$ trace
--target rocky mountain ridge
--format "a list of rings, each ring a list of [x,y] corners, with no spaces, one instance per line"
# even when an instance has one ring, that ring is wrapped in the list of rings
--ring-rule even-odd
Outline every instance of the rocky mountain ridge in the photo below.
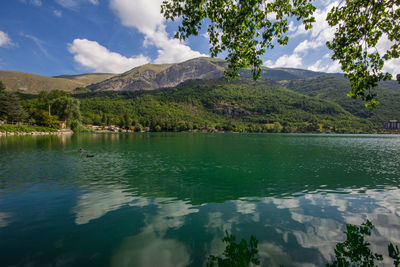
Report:
[[[97,73],[77,75],[62,75],[54,77],[41,76],[32,74],[14,71],[0,71],[0,78],[5,84],[8,89],[30,94],[36,94],[41,91],[60,90],[74,93],[74,89],[85,87],[92,91],[145,91],[163,88],[174,87],[188,80],[207,79],[215,79],[224,77],[224,72],[227,68],[227,64],[225,60],[203,57],[189,60],[184,62],[172,64],[148,64],[134,68],[122,74],[105,74]],[[271,68],[263,67],[261,73],[262,77],[260,81],[265,80],[279,82],[286,82],[291,80],[318,77],[325,74],[306,70],[286,68]],[[249,69],[239,71],[239,78],[244,79],[253,80]]]

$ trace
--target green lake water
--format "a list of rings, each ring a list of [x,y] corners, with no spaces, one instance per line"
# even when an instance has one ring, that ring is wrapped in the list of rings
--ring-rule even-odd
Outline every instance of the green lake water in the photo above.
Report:
[[[262,266],[321,266],[332,260],[335,244],[344,240],[345,223],[360,224],[368,219],[376,226],[370,238],[374,251],[386,255],[388,242],[400,244],[400,135],[310,135],[161,133],[157,134],[96,134],[65,136],[9,137],[0,139],[0,266],[205,266],[210,255],[221,256],[225,248],[224,237],[225,231],[236,236],[237,240],[249,239],[252,234],[258,240],[259,258]],[[87,159],[87,153],[95,155]]]

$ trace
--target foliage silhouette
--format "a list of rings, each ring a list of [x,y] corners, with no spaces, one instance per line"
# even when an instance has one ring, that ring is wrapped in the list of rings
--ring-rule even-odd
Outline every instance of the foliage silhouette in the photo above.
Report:
[[[260,260],[257,258],[258,254],[258,250],[257,248],[258,244],[258,240],[252,235],[248,243],[244,238],[238,243],[236,243],[236,237],[226,231],[225,234],[227,235],[221,240],[227,245],[223,254],[224,258],[211,255],[209,257],[207,265],[209,267],[217,266],[220,267],[244,267],[254,265],[260,265]]]
[[[369,243],[365,238],[370,236],[374,226],[368,219],[367,221],[359,226],[358,225],[346,224],[346,240],[337,244],[334,251],[335,253],[335,260],[331,263],[326,264],[327,267],[345,267],[356,266],[371,267],[375,266],[376,262],[383,261],[383,256],[372,251]],[[258,254],[258,240],[252,235],[248,243],[244,238],[238,243],[236,243],[236,237],[226,231],[225,236],[222,240],[227,245],[223,253],[223,257],[219,257],[212,255],[209,256],[207,264],[208,267],[218,266],[219,267],[240,267],[256,265],[260,265],[260,262]],[[388,251],[389,257],[393,259],[393,263],[395,267],[400,267],[400,251],[397,245],[396,246],[391,243],[388,246]]]
[[[360,226],[346,224],[346,232],[345,230],[346,237],[345,241],[336,245],[335,252],[336,260],[331,264],[327,264],[327,266],[337,267],[342,266],[374,266],[375,260],[379,261],[383,261],[383,256],[379,254],[373,253],[370,248],[370,243],[365,240],[365,237],[371,235],[371,231],[375,226],[368,220]]]

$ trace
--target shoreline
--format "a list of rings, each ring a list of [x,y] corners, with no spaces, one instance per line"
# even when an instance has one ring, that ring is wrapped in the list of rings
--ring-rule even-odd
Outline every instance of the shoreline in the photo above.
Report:
[[[167,132],[169,131],[163,132],[164,131],[159,132],[143,131],[139,132],[123,131],[119,132],[109,131],[96,131],[92,132],[85,132],[86,135],[87,133],[94,134],[122,134],[131,133],[129,134],[138,133],[222,133],[220,134],[227,133],[236,134],[245,133],[249,133],[272,134],[304,134],[327,135],[384,135],[399,135],[400,132],[388,132],[366,133],[336,133],[334,132],[326,133],[298,132],[286,133],[258,132],[244,132],[222,131],[209,132],[201,131],[193,131]],[[71,135],[75,133],[71,130],[64,131],[48,132],[0,132],[0,137],[15,136],[34,136],[57,135]]]
[[[15,136],[34,136],[53,135],[65,135],[74,134],[74,132],[70,130],[66,131],[62,131],[48,132],[0,132],[0,137]]]

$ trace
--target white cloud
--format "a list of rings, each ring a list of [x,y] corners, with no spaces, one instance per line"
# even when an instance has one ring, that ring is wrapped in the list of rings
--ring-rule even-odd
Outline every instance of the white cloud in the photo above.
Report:
[[[295,32],[290,36],[293,38],[297,36],[304,35],[311,35],[312,41],[305,40],[298,45],[295,50],[299,52],[305,52],[310,49],[314,49],[320,47],[324,47],[327,41],[332,40],[336,29],[332,27],[327,23],[326,18],[328,13],[333,7],[338,5],[337,1],[332,3],[326,3],[323,9],[318,9],[314,12],[314,16],[316,20],[311,30],[305,30],[304,26],[300,25],[296,28],[292,27],[291,32]]]
[[[295,53],[306,53],[308,50],[318,48],[320,46],[319,42],[313,41],[311,41],[305,40],[301,42],[294,50]]]
[[[97,0],[55,0],[55,2],[65,8],[70,9],[75,9],[79,7],[79,5],[80,5],[86,2],[86,3],[90,3],[94,5],[98,5],[99,3],[99,1]]]
[[[54,10],[53,13],[56,17],[62,17],[62,11],[60,10]]]
[[[18,1],[25,4],[29,4],[28,3],[35,6],[42,6],[43,4],[41,0],[28,0],[30,1],[26,0],[20,0]]]
[[[4,32],[0,30],[0,47],[8,47],[13,45],[13,44],[10,38],[7,33]]]
[[[33,5],[38,6],[42,6],[43,2],[42,4],[41,0],[32,0],[29,2]]]
[[[172,199],[155,199],[153,204],[157,206],[157,211],[155,215],[146,214],[145,225],[139,234],[125,238],[122,242],[120,246],[115,249],[111,261],[111,266],[186,266],[190,264],[190,256],[189,251],[184,243],[166,236],[167,232],[172,229],[176,229],[180,228],[185,224],[186,216],[200,211],[191,205],[180,200],[166,203]]]
[[[189,59],[208,55],[201,54],[200,52],[192,50],[189,46],[179,40],[170,38],[165,28],[165,21],[163,16],[160,12],[162,0],[154,0],[150,1],[146,0],[138,0],[134,1],[128,0],[110,0],[110,8],[117,14],[124,26],[136,28],[140,32],[145,35],[144,46],[153,45],[157,47],[158,56],[154,61],[156,64],[181,62]]]
[[[291,55],[284,55],[280,57],[274,62],[270,60],[265,61],[264,66],[271,68],[286,67],[294,68],[298,68],[303,66],[302,58],[296,53],[295,53]]]
[[[379,53],[382,57],[389,50],[394,43],[395,42],[390,41],[386,35],[383,35],[377,44],[375,48]],[[400,69],[399,67],[400,63],[400,59],[392,59],[384,63],[385,64],[383,70],[392,74],[395,76],[400,73]]]
[[[118,16],[120,18],[123,25],[129,27],[134,27],[144,34],[149,34],[156,31],[157,27],[163,24],[164,20],[163,15],[160,13],[162,0],[138,0],[134,1],[128,0],[110,0],[110,7]]]
[[[81,195],[78,200],[76,205],[73,209],[73,211],[76,215],[75,222],[77,224],[86,224],[92,220],[97,219],[103,216],[107,213],[111,211],[118,210],[121,206],[134,200],[134,198],[125,193],[119,189],[114,189],[114,190],[98,192],[92,192]]]
[[[157,49],[158,57],[153,62],[157,64],[170,63],[180,62],[199,57],[204,56],[208,56],[196,51],[192,50],[190,47],[184,44],[177,39],[171,39],[169,38],[164,25],[158,27],[156,32],[147,35],[145,39],[145,45],[149,45],[152,44],[161,49]]]
[[[329,54],[327,54],[318,60],[312,65],[307,68],[309,70],[319,72],[335,73],[339,73],[342,72],[341,67],[341,66],[338,61],[332,61]]]
[[[5,227],[9,224],[11,223],[11,221],[12,215],[9,213],[0,212],[0,228]]]
[[[80,64],[97,72],[102,72],[121,73],[133,68],[150,62],[149,58],[142,55],[137,56],[128,58],[117,53],[109,51],[107,48],[94,41],[90,41],[86,39],[75,39],[72,44],[68,44],[68,51],[74,55],[74,60]]]

